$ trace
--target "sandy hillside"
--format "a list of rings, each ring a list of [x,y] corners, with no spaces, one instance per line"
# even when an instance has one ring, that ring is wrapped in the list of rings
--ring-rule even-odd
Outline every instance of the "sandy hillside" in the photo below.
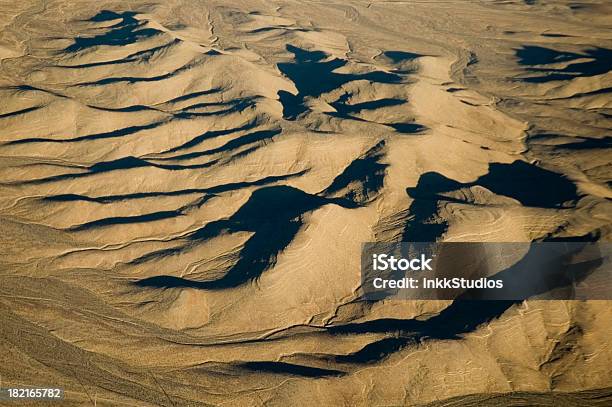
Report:
[[[612,154],[610,149],[612,121],[612,3],[605,1],[244,1],[4,1],[0,1],[0,372],[3,385],[64,387],[68,405],[160,405],[165,406],[240,405],[385,405],[610,405],[612,401],[612,308],[607,301],[509,301],[489,304],[360,300],[360,244],[370,241],[466,241],[519,242],[569,239],[611,241],[612,232]]]

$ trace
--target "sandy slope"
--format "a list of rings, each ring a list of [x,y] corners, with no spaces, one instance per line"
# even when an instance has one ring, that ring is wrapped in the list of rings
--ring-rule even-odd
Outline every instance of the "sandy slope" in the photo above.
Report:
[[[569,405],[605,405],[612,400],[611,309],[607,301],[495,303],[484,313],[465,305],[442,302],[364,302],[359,300],[359,246],[366,241],[523,241],[569,238],[609,241],[611,226],[611,107],[612,6],[604,1],[380,1],[362,2],[190,1],[117,2],[45,1],[0,1],[0,216],[2,254],[0,280],[0,374],[4,384],[63,386],[71,404],[124,405],[452,405],[562,403]]]

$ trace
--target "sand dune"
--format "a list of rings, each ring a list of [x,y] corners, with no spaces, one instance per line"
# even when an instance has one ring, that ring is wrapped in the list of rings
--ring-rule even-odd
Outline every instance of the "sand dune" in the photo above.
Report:
[[[607,301],[509,301],[487,304],[444,301],[364,301],[359,296],[361,243],[369,241],[461,241],[516,242],[567,239],[610,241],[612,214],[610,131],[612,72],[612,5],[604,1],[339,1],[331,2],[191,1],[77,2],[32,0],[0,3],[0,223],[2,232],[0,278],[2,382],[17,386],[58,386],[66,389],[66,405],[527,405],[539,403],[604,406],[612,402],[611,309]]]

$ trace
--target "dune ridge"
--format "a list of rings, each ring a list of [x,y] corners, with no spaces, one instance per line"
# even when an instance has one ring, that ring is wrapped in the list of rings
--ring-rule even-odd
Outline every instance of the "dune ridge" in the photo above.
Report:
[[[612,215],[610,132],[612,6],[603,1],[481,1],[469,2],[364,1],[300,2],[220,1],[75,2],[30,0],[0,4],[0,223],[3,236],[0,281],[1,349],[9,361],[0,367],[3,384],[65,387],[67,405],[488,405],[499,404],[604,405],[611,402],[611,309],[606,301],[496,302],[485,307],[471,302],[366,302],[359,298],[360,243],[370,241],[470,241],[515,242],[563,239],[610,241]]]

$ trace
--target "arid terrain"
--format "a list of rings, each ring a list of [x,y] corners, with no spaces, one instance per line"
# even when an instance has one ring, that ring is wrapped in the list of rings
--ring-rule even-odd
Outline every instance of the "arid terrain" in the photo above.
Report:
[[[612,406],[612,303],[608,301],[364,301],[360,294],[360,254],[362,242],[437,241],[449,242],[612,241],[612,3],[604,0],[345,1],[165,0],[131,1],[3,0],[0,5],[0,387],[64,387],[66,399],[57,405],[201,406],[371,406],[428,405],[435,406]]]

